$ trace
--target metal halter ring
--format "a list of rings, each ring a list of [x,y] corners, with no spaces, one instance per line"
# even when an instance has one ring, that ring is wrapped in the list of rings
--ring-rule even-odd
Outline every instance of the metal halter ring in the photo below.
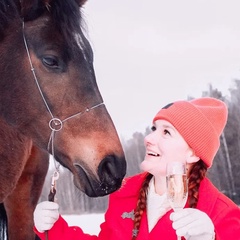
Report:
[[[63,125],[62,121],[60,119],[56,118],[52,118],[49,122],[49,126],[52,131],[60,131],[62,129]]]

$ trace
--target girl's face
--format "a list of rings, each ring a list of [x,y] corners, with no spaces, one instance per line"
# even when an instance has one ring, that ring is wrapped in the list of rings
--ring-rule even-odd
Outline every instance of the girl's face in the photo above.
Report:
[[[146,153],[144,161],[141,164],[141,169],[150,173],[155,176],[161,176],[166,177],[166,169],[167,163],[174,161],[182,162],[184,163],[193,161],[190,159],[194,154],[192,150],[187,143],[176,129],[172,124],[165,120],[157,120],[154,124],[152,128],[153,132],[146,136],[144,141],[146,149]]]

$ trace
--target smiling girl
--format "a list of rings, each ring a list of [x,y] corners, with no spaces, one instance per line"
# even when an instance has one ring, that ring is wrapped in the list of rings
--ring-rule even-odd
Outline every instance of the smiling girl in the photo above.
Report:
[[[152,132],[145,139],[146,154],[141,166],[143,173],[124,179],[121,189],[110,195],[108,209],[105,215],[105,222],[101,224],[101,230],[98,236],[93,236],[85,233],[78,227],[70,227],[59,214],[57,203],[43,202],[37,206],[34,213],[35,231],[41,239],[45,239],[44,231],[48,230],[49,240],[69,239],[74,240],[124,240],[176,240],[178,235],[187,240],[226,240],[231,239],[240,240],[240,210],[238,206],[216,188],[206,176],[207,170],[212,166],[213,160],[220,146],[220,136],[226,124],[228,111],[225,103],[217,99],[208,97],[187,101],[177,101],[166,106],[159,111],[153,120]],[[184,209],[173,212],[167,200],[166,193],[166,163],[177,161],[186,164],[189,190],[187,202]]]

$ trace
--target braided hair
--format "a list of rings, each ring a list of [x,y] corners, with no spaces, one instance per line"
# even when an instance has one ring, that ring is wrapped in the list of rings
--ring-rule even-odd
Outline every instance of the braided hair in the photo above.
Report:
[[[192,208],[196,208],[198,200],[200,183],[202,180],[206,175],[207,169],[207,165],[201,160],[199,160],[199,161],[193,164],[188,174],[188,195],[189,207]],[[147,174],[145,179],[142,184],[141,188],[139,192],[139,195],[136,207],[134,213],[134,224],[132,236],[132,240],[136,240],[139,232],[142,215],[146,208],[147,204],[147,195],[149,184],[150,181],[153,176],[151,173]]]
[[[198,200],[199,194],[199,187],[201,182],[204,178],[206,176],[207,170],[207,165],[201,160],[193,164],[193,165],[188,175],[188,195],[189,207],[192,208],[196,208]]]
[[[139,192],[139,197],[137,203],[137,205],[134,212],[134,224],[132,236],[132,240],[136,240],[137,238],[138,233],[140,226],[140,224],[143,212],[145,211],[147,203],[147,195],[149,183],[153,175],[149,173],[146,177],[142,184],[141,188]]]

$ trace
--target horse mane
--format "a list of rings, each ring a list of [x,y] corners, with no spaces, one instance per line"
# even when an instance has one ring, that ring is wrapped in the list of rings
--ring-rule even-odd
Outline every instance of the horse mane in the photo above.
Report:
[[[60,32],[62,34],[67,37],[71,36],[74,33],[79,33],[81,30],[83,21],[81,15],[79,3],[75,0],[53,0],[48,3],[44,3],[47,1],[30,1],[32,3],[28,3],[29,1],[22,1],[21,3],[17,0],[0,0],[0,41],[4,36],[4,32],[14,19],[18,18],[24,20],[25,22],[34,20],[41,16],[45,14],[49,14],[51,21]]]

